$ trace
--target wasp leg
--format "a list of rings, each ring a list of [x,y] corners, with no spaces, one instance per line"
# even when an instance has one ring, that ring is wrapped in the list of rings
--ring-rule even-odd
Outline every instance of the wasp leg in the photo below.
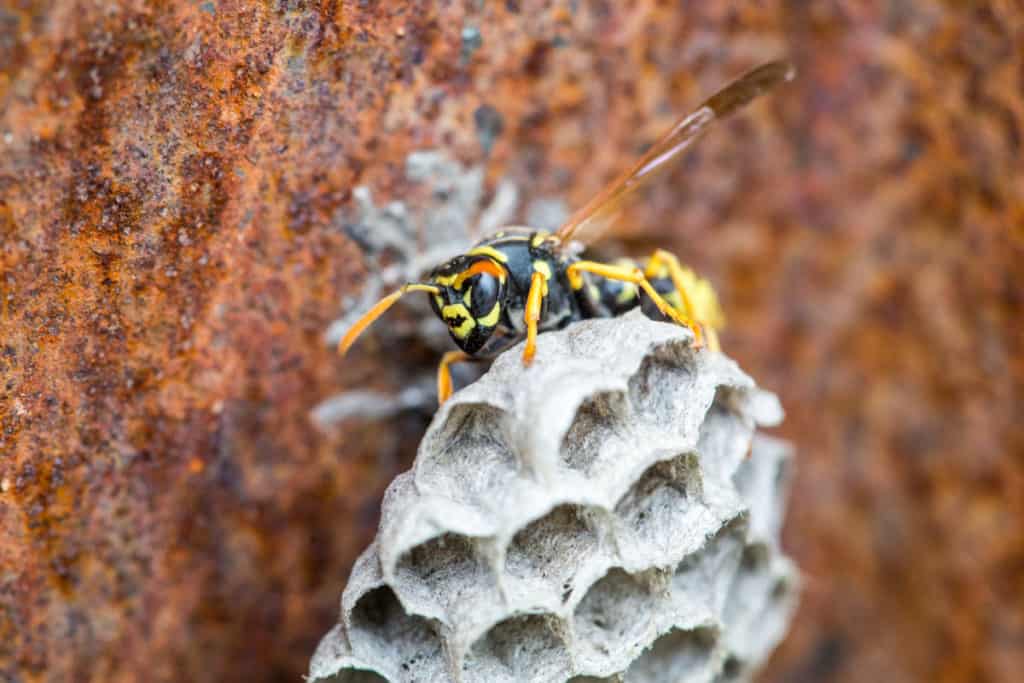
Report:
[[[579,261],[570,265],[567,269],[568,278],[573,289],[578,290],[584,285],[580,272],[588,272],[609,279],[632,283],[640,287],[655,304],[661,313],[678,324],[688,327],[694,335],[695,344],[698,348],[703,345],[703,337],[699,327],[695,323],[673,307],[658,293],[640,268],[632,267],[616,266],[590,261]]]
[[[718,336],[717,330],[713,327],[709,325],[706,326],[702,325],[702,329],[704,329],[708,347],[712,351],[721,351],[721,348]]]
[[[676,257],[669,252],[659,249],[648,260],[646,274],[649,279],[666,270],[688,311],[689,316],[698,322],[707,337],[708,347],[715,352],[720,350],[717,330],[724,326],[724,319],[714,290],[708,282],[697,277],[688,269],[683,268]]]
[[[694,305],[690,294],[686,276],[683,269],[675,255],[659,248],[648,260],[644,275],[649,279],[657,276],[666,269],[686,309],[687,315],[692,319],[699,319],[698,312]]]
[[[694,304],[694,297],[691,291],[691,286],[694,276],[690,273],[689,278],[675,255],[663,249],[657,249],[648,260],[645,271],[646,278],[656,277],[660,272],[666,271],[681,299],[689,318],[695,321],[707,339],[709,348],[716,351],[720,350],[717,334],[711,324]]]
[[[437,379],[438,401],[439,405],[444,403],[453,394],[453,384],[449,366],[453,363],[475,360],[473,357],[461,351],[448,351],[442,357],[438,367]]]
[[[528,365],[532,362],[536,349],[536,339],[538,331],[538,323],[540,319],[544,297],[547,292],[547,284],[545,276],[540,272],[535,271],[531,277],[531,283],[526,302],[524,318],[527,329],[527,337],[522,359],[524,365]]]

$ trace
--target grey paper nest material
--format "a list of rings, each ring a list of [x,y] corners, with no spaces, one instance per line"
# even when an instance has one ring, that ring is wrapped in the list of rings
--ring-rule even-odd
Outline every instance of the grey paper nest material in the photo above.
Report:
[[[692,350],[689,330],[651,321],[636,313],[621,318],[578,323],[560,332],[541,335],[534,365],[522,368],[519,346],[499,357],[485,376],[442,406],[422,442],[413,469],[395,479],[385,496],[378,537],[356,563],[342,599],[342,620],[322,641],[311,663],[311,678],[356,681],[691,681],[743,680],[762,662],[785,633],[795,600],[797,572],[778,547],[790,453],[784,444],[755,434],[756,427],[781,421],[780,404],[721,354]]]

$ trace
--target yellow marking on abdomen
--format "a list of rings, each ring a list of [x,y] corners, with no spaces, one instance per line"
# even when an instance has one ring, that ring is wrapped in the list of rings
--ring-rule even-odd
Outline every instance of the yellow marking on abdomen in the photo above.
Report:
[[[617,303],[622,304],[628,303],[636,298],[638,291],[635,285],[628,283],[623,283],[620,292],[617,294],[616,299]]]
[[[665,300],[675,309],[680,312],[691,317],[695,317],[695,311],[687,311],[679,292],[673,289],[673,290],[662,295]]]

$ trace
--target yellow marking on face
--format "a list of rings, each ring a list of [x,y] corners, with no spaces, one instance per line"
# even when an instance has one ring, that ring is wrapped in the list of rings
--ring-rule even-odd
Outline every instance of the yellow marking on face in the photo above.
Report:
[[[432,278],[433,282],[439,285],[444,286],[451,286],[455,281],[459,274],[454,274],[447,276],[441,276],[439,275]]]
[[[542,231],[535,234],[531,241],[531,247],[538,247],[547,240],[550,235],[550,233]]]
[[[484,245],[475,248],[467,253],[471,255],[485,255],[501,263],[507,263],[507,255],[490,246]]]
[[[434,301],[436,305],[439,310],[443,308],[444,304],[442,297],[439,295],[434,295]]]
[[[464,304],[460,304],[452,304],[444,305],[441,310],[442,316],[446,319],[456,318],[460,316],[467,317],[467,318],[471,317],[468,309]]]
[[[450,304],[445,306],[441,309],[442,317],[447,325],[449,321],[462,317],[463,321],[457,327],[448,326],[452,333],[458,338],[462,339],[468,336],[472,330],[477,324],[470,315],[469,310],[462,304]]]
[[[460,339],[466,338],[472,331],[476,325],[475,321],[468,317],[464,322],[457,327],[449,328],[456,337]]]
[[[481,326],[488,327],[493,327],[497,324],[500,314],[501,307],[499,302],[495,302],[495,304],[490,312],[483,317],[478,319],[477,321]]]
[[[471,306],[472,294],[472,288],[468,288],[464,293],[463,298],[464,303],[467,307]]]

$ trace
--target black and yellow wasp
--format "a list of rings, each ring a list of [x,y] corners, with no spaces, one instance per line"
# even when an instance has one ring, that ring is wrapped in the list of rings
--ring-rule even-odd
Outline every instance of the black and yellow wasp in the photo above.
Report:
[[[559,329],[581,319],[616,316],[639,305],[649,315],[690,327],[696,344],[718,349],[717,332],[725,322],[712,284],[681,265],[673,255],[660,249],[642,263],[624,260],[609,264],[579,258],[580,248],[600,236],[620,212],[625,199],[671,165],[712,122],[735,111],[772,87],[793,77],[793,69],[787,62],[771,62],[752,70],[705,101],[699,108],[678,122],[635,163],[553,233],[509,227],[479,242],[475,247],[432,270],[423,282],[408,283],[376,304],[350,328],[338,345],[343,355],[365,329],[407,292],[420,291],[429,295],[434,313],[443,320],[459,350],[445,353],[438,368],[438,399],[443,403],[452,393],[451,363],[492,356],[525,338],[522,361],[529,365],[535,353],[537,332]]]

